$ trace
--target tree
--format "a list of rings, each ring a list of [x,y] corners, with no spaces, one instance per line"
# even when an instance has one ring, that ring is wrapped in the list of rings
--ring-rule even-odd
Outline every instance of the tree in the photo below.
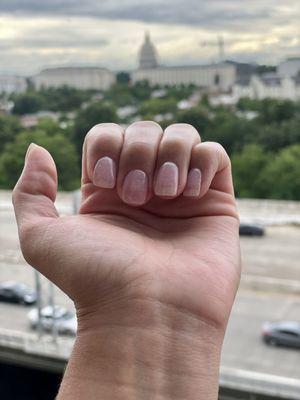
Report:
[[[116,76],[117,80],[117,83],[122,84],[128,85],[130,81],[130,75],[129,73],[124,71],[119,71],[121,72],[118,72]]]
[[[207,109],[205,108],[199,107],[195,107],[187,110],[181,111],[178,114],[177,118],[177,122],[182,123],[187,123],[193,125],[198,131],[201,136],[201,137],[205,137],[211,126],[211,121],[209,113]]]
[[[298,108],[296,103],[290,100],[277,100],[269,98],[262,100],[259,104],[259,110],[258,108],[259,116],[258,118],[261,123],[265,124],[269,124],[280,123],[284,121],[288,120],[294,117],[296,112]]]
[[[255,144],[251,144],[244,147],[243,151],[239,154],[234,154],[232,158],[232,167],[234,183],[237,196],[249,198],[256,198],[265,197],[269,188],[264,185],[261,179],[261,173],[268,164],[272,156],[265,152],[261,146]]]
[[[46,109],[51,111],[58,112],[66,112],[75,110],[79,108],[84,102],[89,100],[93,91],[81,90],[71,87],[65,85],[57,88],[49,87],[51,88],[44,88],[37,93],[43,97]]]
[[[259,131],[257,138],[259,143],[267,150],[277,152],[286,147],[291,145],[300,143],[300,113],[295,118],[285,121],[280,124],[272,124],[263,126]]]
[[[141,105],[139,109],[139,113],[144,119],[146,115],[147,116],[152,116],[153,119],[155,115],[160,114],[165,114],[169,113],[173,114],[176,112],[177,108],[177,102],[175,99],[171,98],[166,98],[168,99],[151,99],[144,101]]]
[[[78,152],[78,154],[81,154],[83,142],[85,137],[87,133],[94,125],[105,122],[118,122],[118,118],[116,114],[115,108],[111,105],[106,103],[98,102],[90,105],[86,108],[80,111],[77,116],[74,123],[74,132],[72,138]]]
[[[0,154],[1,154],[6,143],[13,141],[17,133],[20,132],[21,128],[20,121],[18,120],[20,119],[15,116],[5,115],[1,115],[0,113]]]
[[[291,200],[300,200],[300,170],[299,166],[300,154],[300,144],[290,146],[284,149],[272,158],[262,173],[260,178],[261,184],[268,188],[268,198]]]
[[[36,92],[26,92],[28,93],[24,93],[13,96],[14,105],[13,112],[14,114],[21,115],[35,113],[43,109],[45,104],[43,97],[38,93]]]
[[[24,162],[24,157],[29,144],[33,142],[44,147],[52,154],[57,166],[59,178],[59,189],[70,190],[76,189],[79,185],[79,171],[77,155],[73,144],[61,134],[55,134],[51,136],[47,135],[45,131],[39,130],[34,130],[32,131],[23,131],[16,136],[13,142],[7,143],[1,156],[0,157],[0,186],[5,189],[12,189],[16,183],[19,176],[22,170]]]
[[[250,121],[245,118],[241,118],[231,113],[227,110],[223,109],[219,109],[216,113],[209,128],[210,128],[205,137],[206,140],[211,140],[219,142],[223,145],[226,150],[230,155],[234,153],[242,150],[245,145],[255,141],[256,136],[257,132],[257,125],[255,121]]]

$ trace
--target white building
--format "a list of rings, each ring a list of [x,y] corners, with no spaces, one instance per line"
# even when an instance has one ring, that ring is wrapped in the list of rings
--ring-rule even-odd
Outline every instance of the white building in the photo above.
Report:
[[[58,68],[51,68],[43,70],[37,75],[32,78],[32,81],[36,89],[52,87],[68,86],[83,90],[93,89],[98,90],[107,90],[115,83],[116,79],[114,74],[107,69],[94,67],[62,67]]]
[[[289,99],[295,101],[300,99],[300,78],[282,77],[276,74],[266,74],[262,76],[253,76],[249,82],[242,82],[234,84],[233,92],[233,96],[237,99],[243,97],[247,97],[255,99],[263,99],[267,98],[282,99]]]
[[[182,85],[194,84],[202,88],[214,90],[229,91],[232,87],[236,79],[236,70],[234,66],[226,63],[213,64],[209,65],[168,67],[164,66],[159,66],[157,60],[157,53],[154,46],[151,42],[149,35],[146,34],[144,42],[139,53],[139,69],[135,70],[131,75],[132,82],[135,83],[139,81],[146,80],[153,85]]]
[[[300,73],[300,57],[296,57],[294,58],[290,58],[280,63],[277,70],[279,75],[282,77],[297,77]]]
[[[26,78],[17,76],[7,75],[1,75],[0,78],[0,93],[4,93],[8,94],[15,93],[21,93],[27,90],[27,83]]]

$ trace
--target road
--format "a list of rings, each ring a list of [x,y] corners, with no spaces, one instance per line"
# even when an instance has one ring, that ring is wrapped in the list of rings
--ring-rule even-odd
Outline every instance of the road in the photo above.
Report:
[[[285,319],[300,320],[300,296],[268,290],[253,291],[243,287],[239,290],[230,320],[225,340],[222,358],[222,365],[226,367],[265,373],[300,379],[300,351],[278,348],[267,347],[261,340],[260,333],[263,322],[270,320]],[[272,226],[267,228],[266,236],[262,238],[241,238],[243,265],[243,274],[254,276],[259,280],[263,277],[272,277],[278,279],[300,281],[300,227],[292,226]],[[34,286],[33,271],[25,262],[20,252],[17,234],[17,230],[12,211],[8,206],[0,210],[0,281],[15,279]],[[21,306],[0,304],[0,328],[25,331],[30,331],[26,315],[29,309]],[[55,289],[57,303],[73,309],[71,302],[59,289]],[[47,290],[48,282],[43,278],[44,294]],[[65,205],[65,201],[63,197],[60,204]],[[47,294],[43,300],[47,303]]]

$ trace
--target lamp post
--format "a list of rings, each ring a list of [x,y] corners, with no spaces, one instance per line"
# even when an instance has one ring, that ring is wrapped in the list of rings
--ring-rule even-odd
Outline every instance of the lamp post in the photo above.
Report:
[[[56,317],[55,298],[55,288],[53,283],[49,281],[49,306],[51,307],[52,311],[52,339],[54,343],[57,343],[58,334],[58,330]]]
[[[35,284],[37,300],[37,311],[38,317],[37,326],[37,330],[39,339],[41,339],[43,331],[42,328],[42,323],[41,319],[42,317],[41,313],[42,307],[42,299],[41,280],[40,272],[34,271],[35,279]]]

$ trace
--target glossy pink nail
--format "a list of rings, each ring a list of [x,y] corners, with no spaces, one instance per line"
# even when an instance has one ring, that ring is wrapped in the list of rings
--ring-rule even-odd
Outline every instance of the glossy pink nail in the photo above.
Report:
[[[175,163],[169,162],[165,162],[160,168],[156,180],[154,191],[156,195],[161,196],[176,196],[178,189],[178,177],[179,175],[178,168]]]
[[[104,157],[100,159],[99,159],[94,169],[93,177],[93,181],[94,185],[102,188],[106,188],[110,189],[114,188],[116,181],[116,166],[114,160],[113,160],[109,157]]]
[[[195,168],[190,170],[188,174],[187,181],[185,189],[183,193],[184,196],[191,197],[195,197],[199,196],[201,187],[201,172],[199,169]]]
[[[123,184],[122,193],[122,197],[123,201],[131,205],[135,205],[136,206],[144,204],[146,201],[148,193],[148,180],[147,176],[144,171],[138,170],[131,170],[127,175],[124,180]]]

